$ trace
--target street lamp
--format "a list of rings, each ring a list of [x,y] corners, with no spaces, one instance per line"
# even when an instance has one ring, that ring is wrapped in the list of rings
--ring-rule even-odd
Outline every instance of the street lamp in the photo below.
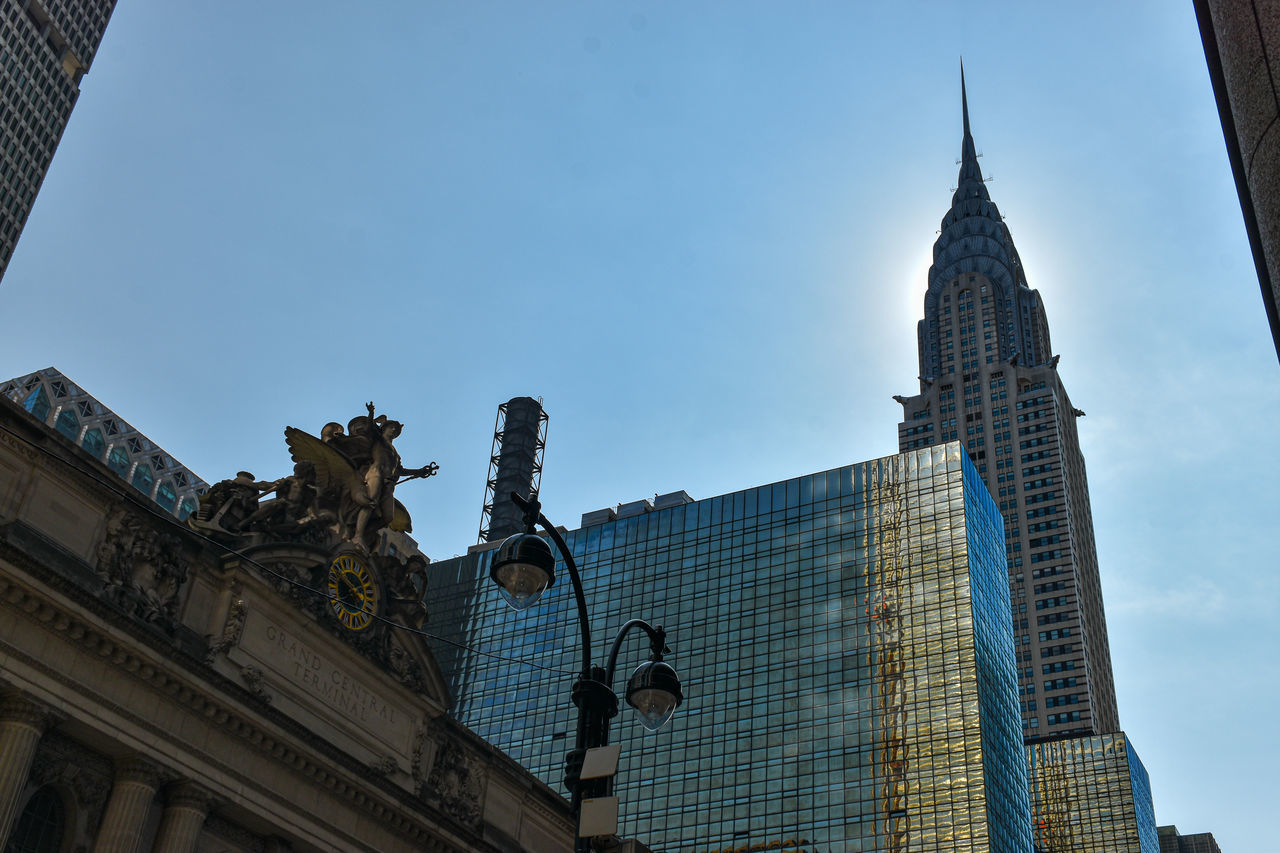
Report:
[[[546,540],[535,534],[535,525],[541,526],[555,545],[568,569],[575,595],[582,638],[582,666],[572,691],[572,700],[579,711],[574,749],[566,757],[565,783],[570,792],[575,829],[575,851],[589,853],[589,843],[578,831],[583,799],[611,796],[612,777],[583,780],[580,775],[587,750],[608,745],[609,720],[618,713],[618,701],[613,685],[618,655],[625,636],[633,629],[640,629],[650,638],[650,660],[638,666],[629,679],[626,690],[626,702],[634,708],[646,730],[655,731],[668,721],[684,698],[677,673],[662,657],[671,651],[665,644],[666,630],[635,618],[626,622],[612,642],[605,669],[592,663],[590,629],[581,579],[571,553],[558,531],[541,513],[536,493],[528,501],[513,492],[510,499],[525,511],[526,532],[506,538],[496,552],[490,572],[504,599],[516,610],[529,609],[555,581],[555,558]]]

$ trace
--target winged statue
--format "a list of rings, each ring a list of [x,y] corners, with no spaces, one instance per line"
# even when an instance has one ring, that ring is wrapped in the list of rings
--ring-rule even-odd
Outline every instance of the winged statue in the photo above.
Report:
[[[308,463],[314,471],[317,504],[329,510],[336,519],[336,532],[341,540],[358,544],[370,551],[376,543],[376,532],[386,527],[396,531],[412,532],[411,519],[403,504],[394,498],[394,489],[399,483],[412,479],[432,476],[439,469],[435,463],[412,469],[405,468],[393,443],[402,430],[401,424],[382,415],[374,417],[374,404],[367,403],[368,415],[352,418],[345,431],[340,424],[330,423],[323,428],[321,438],[294,427],[285,427],[285,437],[294,463]]]

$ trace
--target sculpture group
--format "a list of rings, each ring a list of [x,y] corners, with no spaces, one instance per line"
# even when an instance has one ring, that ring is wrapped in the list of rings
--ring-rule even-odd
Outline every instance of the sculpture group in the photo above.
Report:
[[[323,426],[319,438],[295,427],[286,427],[285,436],[294,464],[294,474],[274,481],[257,481],[251,473],[241,470],[234,479],[220,481],[201,496],[198,510],[188,521],[193,528],[211,534],[232,537],[253,533],[269,534],[288,539],[309,535],[357,546],[369,554],[376,548],[378,530],[412,531],[409,514],[394,496],[396,486],[409,480],[430,477],[439,469],[434,462],[418,468],[405,468],[393,443],[404,427],[398,422],[376,414],[373,402],[366,404],[367,414],[352,418],[345,427],[334,421]]]

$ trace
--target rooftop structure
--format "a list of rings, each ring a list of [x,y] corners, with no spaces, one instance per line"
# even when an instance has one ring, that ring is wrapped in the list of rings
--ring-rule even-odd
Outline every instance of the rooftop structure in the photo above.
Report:
[[[539,401],[529,397],[516,397],[499,406],[496,421],[478,542],[498,542],[524,529],[522,512],[508,499],[513,490],[526,498],[539,489],[549,418]]]
[[[53,428],[102,463],[167,512],[182,520],[196,511],[199,496],[206,492],[210,485],[181,464],[171,455],[52,366],[0,384],[0,394],[21,405],[33,418]]]
[[[1160,853],[1222,853],[1212,833],[1199,833],[1184,835],[1180,834],[1176,826],[1171,825],[1157,827],[1160,849]]]

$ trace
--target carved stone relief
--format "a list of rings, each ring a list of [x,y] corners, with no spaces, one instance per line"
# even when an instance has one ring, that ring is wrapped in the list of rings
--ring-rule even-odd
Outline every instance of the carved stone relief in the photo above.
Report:
[[[189,565],[182,553],[182,542],[177,536],[145,522],[121,505],[107,514],[106,535],[98,549],[96,571],[104,585],[103,596],[131,615],[170,630],[174,629],[179,590],[188,578]]]
[[[227,619],[222,632],[215,641],[211,635],[205,660],[206,664],[212,664],[216,656],[225,654],[240,641],[247,613],[247,607],[243,599],[237,599],[231,605]]]
[[[259,668],[251,666],[246,666],[241,669],[241,677],[249,690],[257,697],[265,702],[269,703],[273,700],[273,696],[263,687],[263,673]]]
[[[72,793],[76,801],[77,811],[85,816],[85,826],[92,828],[98,825],[112,785],[113,767],[108,759],[55,732],[51,732],[41,739],[31,770],[31,782],[37,786],[54,784]]]
[[[486,778],[482,762],[452,738],[444,736],[439,740],[438,751],[421,794],[429,802],[454,819],[467,826],[478,827],[482,816],[482,801]]]
[[[398,764],[394,756],[390,755],[383,755],[376,760],[370,763],[370,769],[381,775],[388,776],[395,772],[398,768]]]
[[[418,729],[415,736],[411,773],[417,789],[422,790],[434,766],[434,762],[439,750],[440,736],[433,723],[429,721]]]

